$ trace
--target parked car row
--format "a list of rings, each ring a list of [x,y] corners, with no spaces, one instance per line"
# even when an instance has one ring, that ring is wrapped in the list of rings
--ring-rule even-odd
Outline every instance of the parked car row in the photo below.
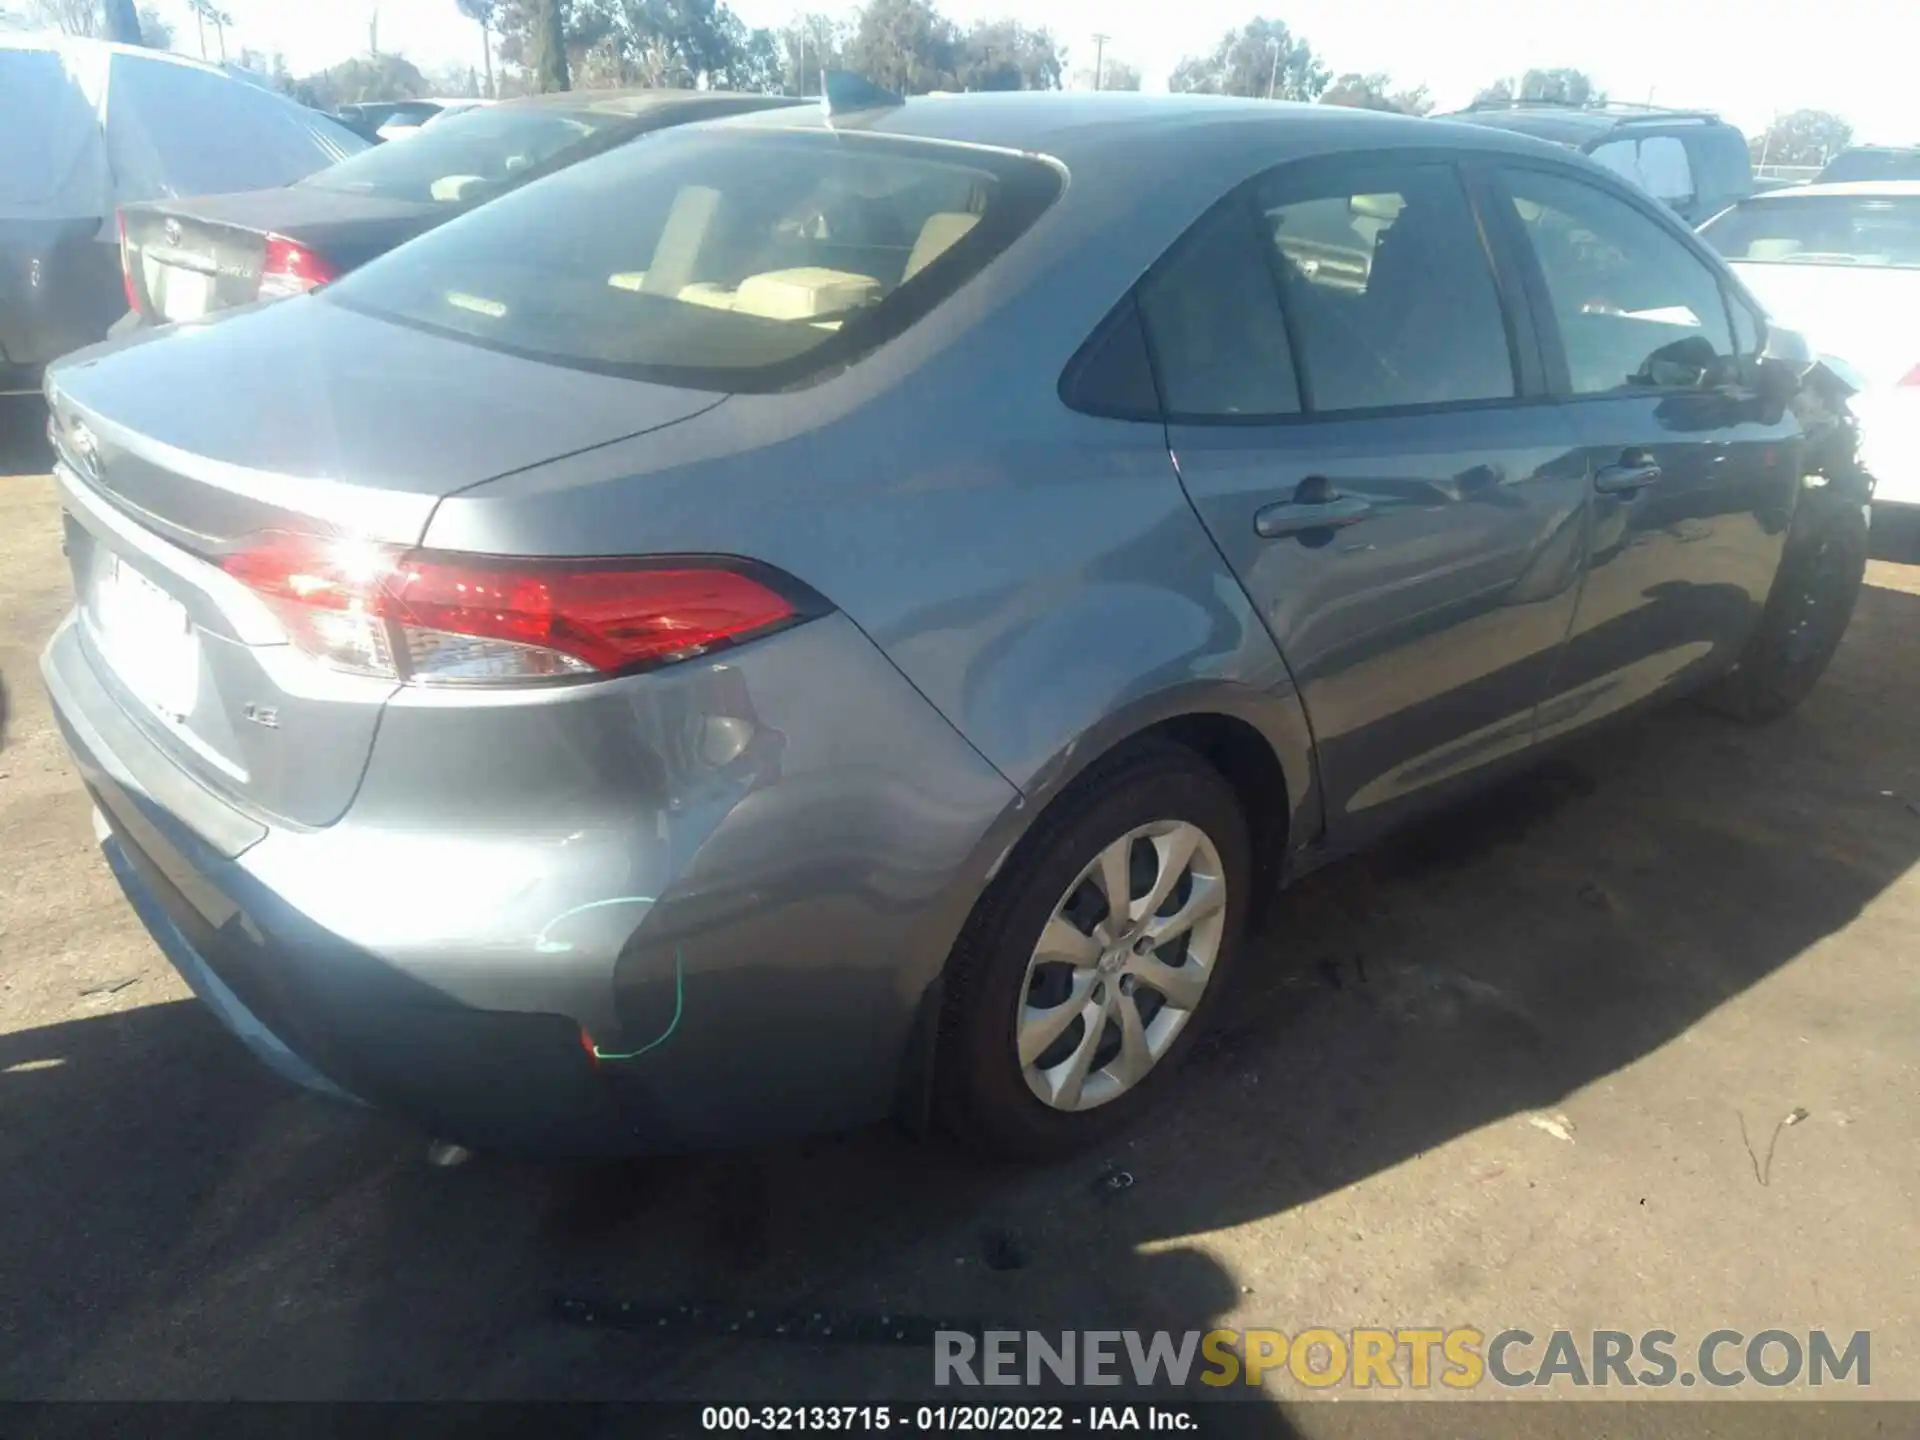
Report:
[[[351,128],[377,142],[411,136],[430,123],[494,103],[488,100],[469,98],[353,102],[340,105],[334,113]]]
[[[0,34],[0,229],[0,394],[38,391],[41,368],[57,356],[100,339],[126,310],[115,216],[121,206],[155,197],[285,185],[364,150],[365,142],[317,113],[212,66],[167,53],[82,39]]]
[[[1715,217],[1700,231],[1773,316],[1807,333],[1822,351],[1844,358],[1859,375],[1860,391],[1849,404],[1861,427],[1863,462],[1876,478],[1875,500],[1883,509],[1902,513],[1908,525],[1920,512],[1920,180],[1877,180],[1813,185],[1755,195]]]
[[[394,1109],[461,1143],[584,1153],[687,1147],[905,1116],[938,1120],[1000,1152],[1046,1156],[1111,1132],[1153,1101],[1220,1009],[1252,924],[1278,886],[1608,721],[1688,695],[1748,721],[1783,715],[1808,694],[1841,640],[1863,576],[1869,517],[1846,372],[1774,320],[1738,269],[1621,170],[1500,127],[1190,96],[972,95],[908,101],[835,80],[826,105],[725,114],[616,143],[641,112],[509,105],[439,123],[288,190],[129,215],[129,276],[160,325],[56,363],[46,381],[76,603],[42,666],[110,864],[158,944],[234,1034],[287,1077]],[[1784,211],[1715,235],[1739,265],[1828,240]],[[1599,116],[1642,178],[1659,169],[1662,132]],[[1697,200],[1718,180],[1682,137]],[[1878,216],[1856,215],[1849,244],[1877,243]],[[249,265],[282,278],[223,287]]]
[[[406,145],[381,145],[280,188],[148,202],[121,211],[126,295],[139,324],[191,320],[234,305],[304,292],[467,210],[531,180],[660,128],[703,118],[800,103],[783,97],[679,90],[558,94],[514,101],[439,119]]]
[[[1755,191],[1747,141],[1740,131],[1711,112],[1667,109],[1613,102],[1592,107],[1534,101],[1483,102],[1447,118],[1525,134],[1574,149],[1632,181],[1696,225]]]

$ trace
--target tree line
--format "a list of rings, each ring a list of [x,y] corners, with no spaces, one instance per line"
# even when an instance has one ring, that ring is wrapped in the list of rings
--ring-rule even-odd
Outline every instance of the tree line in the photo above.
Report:
[[[724,0],[450,0],[450,8],[477,26],[480,63],[426,74],[403,57],[380,51],[376,15],[369,27],[368,53],[312,75],[293,77],[280,57],[242,49],[238,62],[267,75],[284,91],[320,109],[357,101],[416,98],[427,94],[496,97],[577,87],[706,87],[801,95],[818,93],[825,70],[848,69],[907,95],[943,91],[1091,88],[1138,90],[1140,69],[1097,48],[1092,63],[1071,67],[1068,49],[1052,30],[1009,18],[960,26],[929,0],[870,0],[849,19],[803,11],[782,27],[748,27]],[[1166,80],[1170,91],[1313,102],[1422,115],[1434,107],[1425,85],[1401,85],[1385,73],[1333,72],[1308,42],[1280,19],[1256,17],[1222,36],[1206,52],[1183,58]],[[152,7],[119,0],[0,0],[0,20],[166,48],[176,41],[172,29]],[[1784,114],[1750,142],[1756,165],[1818,165],[1851,141],[1851,127],[1831,112],[1803,109]],[[1498,79],[1476,93],[1475,105],[1538,102],[1583,107],[1607,103],[1607,93],[1582,69],[1558,66]],[[226,15],[214,0],[187,0],[201,55],[226,61]]]

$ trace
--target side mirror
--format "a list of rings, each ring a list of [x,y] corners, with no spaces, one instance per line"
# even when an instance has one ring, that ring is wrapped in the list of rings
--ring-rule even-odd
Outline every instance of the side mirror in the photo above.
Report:
[[[1805,376],[1818,361],[1818,354],[1807,337],[1798,331],[1780,325],[1770,325],[1760,357],[1762,368],[1786,371],[1797,381]]]
[[[1802,333],[1780,325],[1769,325],[1764,344],[1758,359],[1757,390],[1768,400],[1784,405],[1792,401],[1818,362],[1818,356],[1811,343]]]

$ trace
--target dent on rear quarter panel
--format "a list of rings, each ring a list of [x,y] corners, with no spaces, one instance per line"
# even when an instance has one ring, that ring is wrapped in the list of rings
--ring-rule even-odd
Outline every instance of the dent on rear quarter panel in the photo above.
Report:
[[[842,615],[830,615],[739,649],[599,684],[485,696],[403,693],[388,708],[354,809],[331,831],[273,835],[248,856],[249,870],[298,912],[319,916],[375,970],[477,1009],[563,1014],[587,1027],[606,1064],[659,1141],[685,1145],[867,1122],[891,1110],[921,1002],[965,918],[990,859],[983,840],[1019,798]]]

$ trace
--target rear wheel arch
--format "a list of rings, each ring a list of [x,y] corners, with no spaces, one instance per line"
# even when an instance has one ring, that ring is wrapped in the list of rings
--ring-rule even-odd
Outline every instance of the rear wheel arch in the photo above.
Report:
[[[1031,786],[1005,817],[973,903],[966,909],[947,957],[923,995],[912,1042],[902,1064],[897,1109],[916,1131],[929,1127],[940,1061],[950,1030],[944,1012],[962,940],[991,893],[1047,828],[1046,818],[1070,797],[1081,797],[1142,756],[1173,746],[1198,758],[1223,778],[1238,800],[1252,844],[1255,906],[1249,922],[1257,926],[1285,874],[1289,846],[1309,840],[1318,832],[1311,742],[1300,714],[1297,728],[1264,712],[1259,724],[1239,705],[1177,709],[1101,735],[1098,745],[1084,737],[1042,772],[1046,783]],[[1293,711],[1299,711],[1297,697],[1288,696]]]
[[[1054,1143],[1081,1144],[1109,1133],[1154,1098],[1130,1093],[1061,1131],[1061,1118],[1039,1109],[1010,1082],[998,1055],[999,1016],[1016,1014],[1009,987],[1030,964],[1028,954],[1055,893],[1083,861],[1088,844],[1103,846],[1149,821],[1198,821],[1203,851],[1225,859],[1222,877],[1229,906],[1255,889],[1249,801],[1210,759],[1157,725],[1104,752],[1040,808],[980,895],[961,928],[926,1010],[925,1092],[917,1114],[961,1137],[1007,1156],[1049,1154]],[[1225,912],[1226,931],[1210,967],[1228,969],[1256,905]],[[1204,1022],[1182,1028],[1167,1058],[1176,1062],[1203,1031]],[[1230,748],[1237,743],[1224,728],[1205,738]],[[1209,727],[1184,727],[1190,741]]]

